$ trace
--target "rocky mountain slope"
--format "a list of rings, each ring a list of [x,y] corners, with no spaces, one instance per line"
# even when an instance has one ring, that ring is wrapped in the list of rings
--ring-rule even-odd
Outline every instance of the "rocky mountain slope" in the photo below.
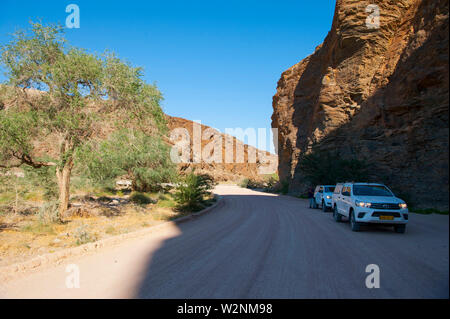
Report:
[[[289,181],[291,192],[302,192],[306,186],[298,167],[299,155],[310,152],[313,145],[318,149],[338,151],[345,157],[365,158],[374,168],[373,173],[379,181],[385,182],[395,190],[409,197],[410,202],[420,207],[434,207],[448,210],[448,146],[449,128],[448,117],[449,87],[448,64],[448,24],[449,4],[447,0],[388,0],[368,1],[338,0],[331,29],[322,45],[318,46],[314,53],[283,73],[273,100],[272,127],[279,128],[279,179]],[[378,6],[380,14],[379,27],[375,26],[369,16],[375,12],[373,4]]]

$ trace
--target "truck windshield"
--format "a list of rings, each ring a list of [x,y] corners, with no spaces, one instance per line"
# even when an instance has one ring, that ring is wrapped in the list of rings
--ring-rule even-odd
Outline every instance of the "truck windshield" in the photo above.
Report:
[[[354,185],[353,187],[353,191],[354,195],[367,196],[391,196],[392,198],[393,194],[385,187],[380,185]]]
[[[325,187],[325,192],[332,192],[330,193],[334,192],[335,188],[336,187]]]

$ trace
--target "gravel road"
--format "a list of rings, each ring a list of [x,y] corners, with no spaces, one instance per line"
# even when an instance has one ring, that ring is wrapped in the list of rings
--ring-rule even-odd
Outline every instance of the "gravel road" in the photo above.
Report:
[[[363,232],[352,232],[347,222],[335,223],[331,214],[309,208],[306,200],[257,192],[233,186],[219,185],[216,193],[223,195],[223,203],[209,213],[195,219],[137,239],[128,240],[118,246],[105,248],[100,251],[26,276],[7,283],[0,284],[0,295],[7,298],[262,298],[449,298],[449,216],[411,214],[406,234],[395,234],[391,228],[377,227],[363,228]],[[370,264],[377,264],[380,270],[380,288],[367,289],[366,284],[366,267]],[[74,273],[65,271],[68,263],[77,265],[79,270],[80,288],[66,288],[66,278]]]

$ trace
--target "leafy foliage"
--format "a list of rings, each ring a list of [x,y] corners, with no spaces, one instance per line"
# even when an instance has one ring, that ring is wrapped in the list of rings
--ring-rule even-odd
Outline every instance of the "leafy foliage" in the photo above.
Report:
[[[49,166],[44,166],[38,169],[34,169],[26,166],[24,168],[25,174],[25,178],[31,186],[37,187],[42,186],[44,193],[44,199],[49,201],[53,201],[57,199],[58,191],[58,187],[57,182],[55,176],[55,167]]]
[[[269,191],[273,190],[275,186],[279,183],[279,179],[278,174],[274,173],[265,179],[265,188],[268,192]]]
[[[161,184],[171,182],[176,177],[176,171],[175,164],[171,162],[169,154],[170,150],[169,146],[158,136],[150,136],[140,131],[124,129],[114,133],[106,140],[95,142],[88,145],[78,153],[82,163],[86,163],[86,170],[88,175],[94,180],[102,182],[110,181],[120,176],[126,175],[132,179],[134,190],[144,192],[153,191],[157,191],[162,188]]]
[[[369,170],[368,165],[365,161],[353,158],[349,159],[344,158],[337,153],[325,152],[316,151],[303,155],[299,160],[299,168],[304,178],[313,185],[324,184],[335,184],[339,182],[352,181],[364,181],[369,179]]]
[[[266,186],[264,182],[255,180],[254,179],[244,178],[240,183],[239,185],[240,187],[253,189],[258,188],[263,188]]]
[[[204,201],[204,197],[211,194],[210,190],[214,187],[214,182],[211,176],[205,174],[201,175],[196,175],[194,171],[193,171],[188,174],[184,176],[178,184],[175,192],[173,197],[179,205],[180,207],[192,209],[198,208],[199,205]]]

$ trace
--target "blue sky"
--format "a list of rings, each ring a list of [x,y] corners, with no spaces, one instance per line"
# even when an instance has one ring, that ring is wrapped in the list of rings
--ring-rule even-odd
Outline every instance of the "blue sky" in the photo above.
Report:
[[[67,29],[66,36],[70,44],[100,53],[107,49],[113,51],[136,66],[144,66],[146,82],[156,83],[164,95],[163,109],[168,114],[202,122],[223,132],[225,128],[270,128],[272,109],[272,97],[275,93],[277,82],[282,72],[313,52],[316,46],[321,43],[330,29],[334,10],[334,0],[262,1],[151,1],[75,1],[19,1],[3,0],[0,15],[0,45],[10,41],[8,35],[18,28],[27,28],[29,19],[64,23],[68,14],[64,10],[69,3],[77,4],[80,9],[80,29]],[[0,81],[4,81],[4,76],[0,74]]]

